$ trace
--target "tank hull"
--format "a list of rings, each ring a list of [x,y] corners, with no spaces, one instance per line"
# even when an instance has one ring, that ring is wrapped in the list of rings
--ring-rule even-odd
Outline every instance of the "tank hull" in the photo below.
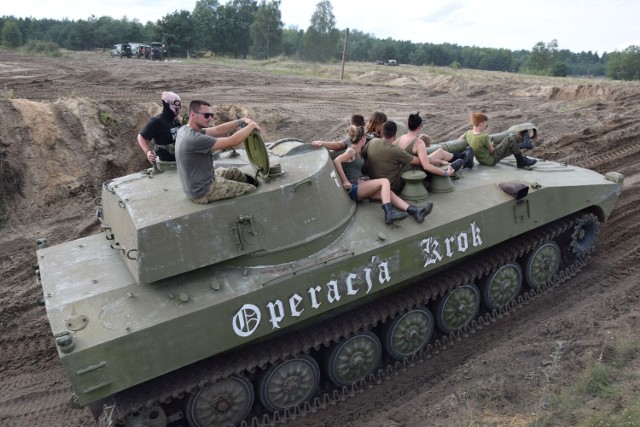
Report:
[[[291,330],[301,329],[399,290],[418,280],[430,287],[429,276],[460,263],[500,243],[577,212],[591,211],[602,221],[608,217],[622,189],[622,181],[581,168],[540,160],[532,170],[517,169],[514,161],[506,159],[494,167],[477,166],[453,182],[454,192],[428,195],[435,208],[422,225],[409,220],[386,227],[378,202],[353,204],[349,199],[339,220],[332,220],[327,239],[314,229],[306,238],[289,246],[280,243],[148,283],[141,283],[107,233],[38,250],[39,273],[53,335],[66,335],[67,341],[57,349],[80,405],[86,405],[216,355],[222,355]],[[330,162],[326,153],[307,151],[295,160],[319,163],[318,174],[337,200],[345,200],[345,192],[333,183],[332,171],[321,166]],[[497,183],[516,182],[529,187],[528,195],[518,201],[498,188]],[[170,191],[178,210],[191,212],[195,207],[174,189]],[[255,226],[267,228],[270,221],[282,220],[275,211],[266,213],[263,219],[253,212]],[[270,190],[274,182],[259,186],[252,198]],[[171,171],[161,177],[168,182],[178,181]],[[294,187],[308,178],[302,176],[289,184]],[[232,207],[241,211],[242,202],[239,198]],[[135,197],[136,188],[128,188],[129,198]],[[233,228],[233,218],[228,218],[226,228]],[[135,182],[134,177],[124,177],[122,181]],[[220,208],[214,204],[197,210]]]

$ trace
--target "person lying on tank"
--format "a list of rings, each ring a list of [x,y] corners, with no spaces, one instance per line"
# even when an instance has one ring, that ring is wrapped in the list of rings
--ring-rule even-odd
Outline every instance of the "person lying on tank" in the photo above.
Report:
[[[348,135],[345,138],[339,141],[322,141],[318,140],[311,143],[314,148],[318,148],[323,147],[332,150],[336,151],[336,156],[342,154],[348,147],[350,143]],[[364,127],[365,123],[363,115],[358,114],[353,114],[350,119],[350,125]]]
[[[137,137],[137,141],[140,147],[145,154],[147,159],[150,163],[154,163],[158,158],[163,161],[175,162],[174,147],[177,132],[182,125],[178,117],[181,106],[181,100],[179,96],[173,92],[164,91],[161,96],[161,100],[163,107],[162,113],[149,119],[147,123],[140,132]],[[153,139],[157,150],[150,149],[149,143]]]
[[[189,106],[189,122],[177,132],[175,153],[179,178],[184,192],[189,199],[196,203],[205,204],[218,200],[236,197],[255,190],[255,186],[249,183],[244,173],[236,167],[214,169],[212,151],[235,147],[243,143],[253,130],[261,130],[256,122],[247,118],[242,118],[211,127],[210,124],[213,117],[213,111],[210,103],[202,100],[193,100]],[[237,131],[230,136],[222,137],[234,131]]]
[[[385,215],[385,223],[390,224],[397,220],[402,220],[411,214],[418,223],[422,223],[425,216],[431,212],[433,205],[430,201],[420,208],[410,205],[390,190],[390,181],[386,178],[370,179],[362,174],[362,168],[364,161],[361,155],[361,151],[366,142],[366,135],[363,127],[351,125],[346,131],[351,145],[339,156],[334,161],[335,167],[343,183],[344,189],[349,192],[350,198],[356,202],[365,198],[382,201],[382,205]],[[398,208],[401,212],[394,210],[394,207]]]
[[[535,159],[530,159],[521,153],[516,138],[507,137],[499,143],[495,145],[491,138],[485,131],[488,126],[488,117],[484,113],[474,112],[471,117],[472,121],[472,129],[464,133],[460,138],[466,141],[473,150],[476,158],[481,165],[490,166],[494,166],[502,159],[512,155],[516,158],[516,162],[517,168],[523,168],[532,166],[538,161]]]
[[[427,144],[425,144],[425,138],[430,142],[429,136],[419,134],[423,127],[423,121],[419,113],[414,114],[410,114],[407,123],[408,127],[408,131],[394,142],[394,144],[420,159],[420,163],[425,172],[432,175],[451,176],[463,167],[473,168],[473,150],[468,147],[463,153],[451,153],[439,148],[430,154],[427,154]],[[447,169],[443,169],[438,166],[448,165]]]

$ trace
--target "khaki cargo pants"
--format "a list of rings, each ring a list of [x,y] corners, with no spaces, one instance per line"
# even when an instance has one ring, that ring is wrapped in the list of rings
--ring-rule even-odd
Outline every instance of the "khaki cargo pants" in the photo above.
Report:
[[[235,167],[227,168],[220,167],[215,169],[215,178],[210,187],[208,192],[205,196],[192,200],[196,203],[205,204],[218,200],[236,197],[255,190],[255,186],[248,183],[246,177],[242,171]]]

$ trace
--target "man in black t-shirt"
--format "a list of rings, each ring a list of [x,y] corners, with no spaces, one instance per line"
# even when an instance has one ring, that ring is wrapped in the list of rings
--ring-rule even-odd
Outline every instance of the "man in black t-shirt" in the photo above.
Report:
[[[161,114],[151,118],[137,136],[138,143],[145,154],[149,162],[154,163],[158,157],[161,161],[175,161],[174,149],[176,136],[177,132],[181,126],[178,116],[181,108],[181,101],[179,96],[172,92],[162,92],[162,98],[163,110]],[[150,149],[149,143],[153,139],[156,146],[156,151]]]

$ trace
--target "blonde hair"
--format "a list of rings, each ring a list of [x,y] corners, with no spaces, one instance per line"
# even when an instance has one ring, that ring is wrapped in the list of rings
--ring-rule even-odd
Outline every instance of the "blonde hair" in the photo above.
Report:
[[[429,136],[425,134],[420,134],[418,138],[423,141],[426,147],[429,147],[431,144],[431,140]]]
[[[349,138],[351,144],[354,145],[358,144],[362,139],[365,135],[363,127],[359,126],[350,125],[347,129],[347,135]]]

